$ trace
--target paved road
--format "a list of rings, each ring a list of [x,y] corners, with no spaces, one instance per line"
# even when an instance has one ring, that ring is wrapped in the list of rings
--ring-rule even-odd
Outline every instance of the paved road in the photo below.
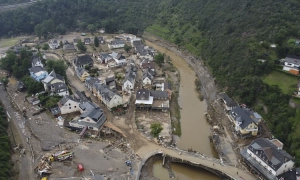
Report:
[[[0,85],[0,99],[5,109],[9,114],[11,118],[10,124],[12,122],[18,131],[13,133],[18,133],[22,142],[22,144],[25,149],[26,154],[22,157],[20,157],[20,166],[19,179],[22,180],[31,180],[35,179],[35,177],[33,173],[34,172],[32,167],[33,167],[31,155],[29,146],[26,140],[27,136],[23,128],[26,128],[23,126],[22,128],[22,124],[25,125],[17,119],[15,115],[16,111],[17,112],[12,106],[9,97],[8,93],[4,90],[4,86],[2,85]]]

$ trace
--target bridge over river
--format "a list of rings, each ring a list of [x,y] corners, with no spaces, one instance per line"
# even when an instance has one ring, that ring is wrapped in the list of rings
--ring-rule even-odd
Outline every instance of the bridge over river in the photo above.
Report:
[[[140,163],[137,176],[136,175],[137,180],[140,178],[141,171],[142,167],[149,157],[159,154],[161,154],[164,158],[169,156],[172,160],[172,162],[184,163],[188,164],[205,169],[219,176],[223,177],[227,179],[242,180],[256,180],[255,176],[246,170],[238,168],[238,167],[227,164],[222,162],[222,160],[210,157],[202,154],[190,152],[185,151],[174,148],[169,148],[163,147],[156,145],[150,144],[152,145],[145,146],[141,148],[136,153],[142,158],[142,162]]]

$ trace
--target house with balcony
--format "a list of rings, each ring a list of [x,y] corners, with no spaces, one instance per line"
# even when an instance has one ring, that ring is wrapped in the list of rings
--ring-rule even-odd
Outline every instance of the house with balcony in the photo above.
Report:
[[[235,131],[242,136],[247,135],[257,136],[258,130],[259,119],[255,117],[254,112],[252,111],[248,108],[238,106],[234,108],[229,112],[229,118],[232,123],[234,126]]]
[[[242,155],[243,159],[246,163],[248,165],[254,170],[266,179],[274,180],[278,176],[293,169],[294,165],[293,157],[283,150],[283,144],[277,139],[272,139],[272,140],[265,138],[259,138],[252,141],[250,145],[244,149],[241,150],[240,153]]]

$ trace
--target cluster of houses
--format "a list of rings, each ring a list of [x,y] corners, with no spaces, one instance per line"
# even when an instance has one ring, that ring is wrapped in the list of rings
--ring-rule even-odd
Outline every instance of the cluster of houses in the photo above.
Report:
[[[248,165],[257,173],[264,179],[268,179],[289,180],[291,179],[296,180],[300,178],[300,168],[294,168],[294,158],[290,156],[287,152],[283,150],[283,144],[277,139],[257,138],[248,146],[240,151],[241,156],[246,163]],[[262,121],[262,117],[256,112],[252,110],[244,104],[239,105],[234,101],[224,92],[219,94],[220,100],[224,103],[224,107],[236,133],[244,137],[251,135],[252,136],[257,136],[259,131],[259,125]]]
[[[49,73],[46,71],[42,62],[42,58],[41,57],[37,55],[33,55],[31,59],[32,68],[29,68],[30,76],[35,80],[39,82],[42,82],[45,90],[47,93],[48,91],[51,96],[58,95],[60,96],[69,95],[69,93],[67,85],[65,83],[65,78],[62,76],[58,74],[53,70]]]

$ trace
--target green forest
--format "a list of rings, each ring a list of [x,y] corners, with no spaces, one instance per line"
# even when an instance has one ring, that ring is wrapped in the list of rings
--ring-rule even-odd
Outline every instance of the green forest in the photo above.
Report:
[[[11,169],[10,154],[11,151],[9,138],[7,135],[8,122],[7,119],[5,110],[3,108],[1,102],[0,105],[0,140],[1,138],[0,145],[0,162],[1,160],[0,169],[0,179],[9,179],[11,171],[9,170]]]
[[[273,72],[277,65],[279,60],[287,55],[300,55],[300,46],[294,44],[294,40],[300,37],[300,2],[296,0],[229,0],[225,1],[219,0],[212,1],[206,0],[150,0],[119,0],[118,2],[111,0],[79,0],[75,1],[65,0],[44,0],[33,5],[24,10],[18,10],[0,13],[0,35],[9,37],[21,34],[31,34],[35,33],[42,37],[46,37],[50,33],[64,34],[68,31],[87,31],[101,28],[105,28],[107,33],[126,32],[141,35],[145,31],[152,33],[176,44],[181,48],[185,49],[202,58],[213,74],[219,87],[239,102],[249,105],[262,114],[275,137],[280,139],[284,144],[287,151],[296,157],[296,164],[300,166],[300,132],[296,130],[300,128],[300,110],[293,109],[288,105],[291,95],[282,90],[279,86],[267,84],[269,79],[264,81],[264,77]],[[272,43],[276,44],[276,48],[269,47]],[[257,61],[264,58],[265,62]]]

